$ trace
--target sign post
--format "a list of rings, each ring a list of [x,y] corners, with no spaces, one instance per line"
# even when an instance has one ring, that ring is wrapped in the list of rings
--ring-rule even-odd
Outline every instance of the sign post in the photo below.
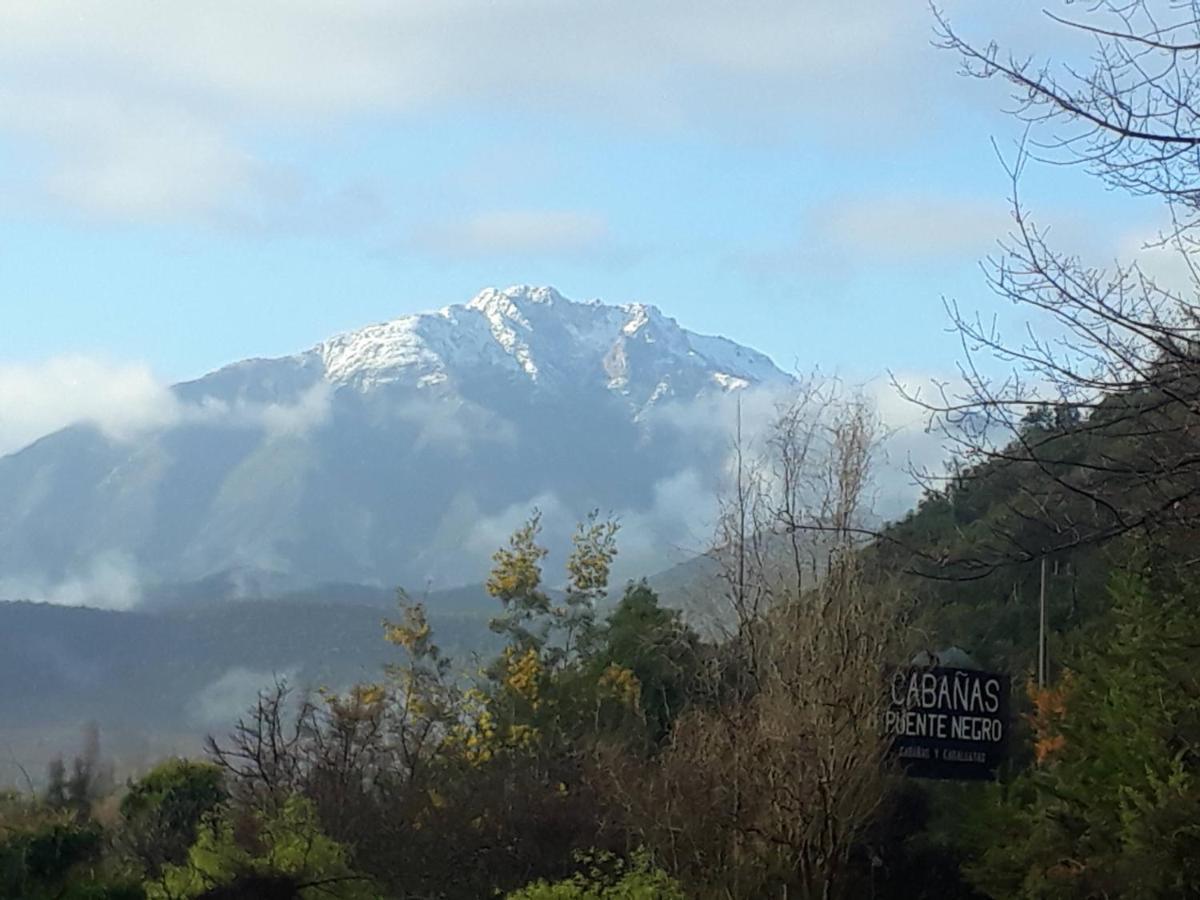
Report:
[[[1006,676],[969,669],[919,666],[894,669],[888,684],[889,694],[883,724],[885,733],[891,742],[890,754],[909,776],[940,779],[993,780],[996,769],[1006,755],[1009,726],[1009,680]]]

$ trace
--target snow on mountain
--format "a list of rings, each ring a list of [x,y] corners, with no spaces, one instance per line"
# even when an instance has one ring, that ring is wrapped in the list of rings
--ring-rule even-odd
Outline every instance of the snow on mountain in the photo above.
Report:
[[[704,336],[684,329],[654,306],[637,303],[615,306],[571,301],[550,287],[519,285],[500,290],[489,287],[464,305],[447,306],[436,312],[411,315],[335,337],[316,348],[330,382],[366,390],[383,384],[402,383],[425,388],[490,368],[513,372],[545,388],[578,386],[603,378],[609,389],[640,405],[677,394],[673,381],[682,381],[684,390],[704,380],[727,392],[756,384],[780,383],[788,378],[764,355],[723,338]]]
[[[331,581],[413,586],[462,584],[482,576],[491,552],[535,504],[546,513],[548,532],[569,533],[574,522],[594,508],[619,514],[627,521],[626,564],[639,552],[652,570],[663,567],[659,553],[704,542],[702,505],[720,486],[733,416],[729,394],[792,383],[766,356],[722,338],[696,335],[652,305],[574,302],[548,287],[486,289],[468,302],[348,332],[291,357],[240,361],[173,389],[180,411],[170,424],[120,439],[80,424],[0,460],[0,594],[51,595],[58,584],[86,587],[117,566],[125,582],[192,581],[231,571],[264,573],[298,587]]]

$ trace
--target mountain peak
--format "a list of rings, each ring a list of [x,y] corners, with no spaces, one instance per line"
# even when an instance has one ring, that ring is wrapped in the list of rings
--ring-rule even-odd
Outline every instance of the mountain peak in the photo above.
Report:
[[[483,311],[510,306],[520,307],[530,304],[551,307],[558,303],[571,303],[552,286],[534,286],[526,284],[520,284],[501,289],[487,287],[466,304],[466,308]]]
[[[512,376],[545,389],[572,389],[598,383],[639,409],[668,396],[690,396],[707,389],[723,392],[787,378],[767,357],[725,339],[691,333],[653,305],[637,302],[620,305],[572,301],[552,287],[521,284],[504,288],[488,287],[464,304],[449,305],[435,312],[413,314],[336,337],[316,347],[328,381],[367,390],[393,382],[419,388]]]
[[[731,407],[719,398],[758,387],[786,389],[792,381],[765,356],[727,339],[696,334],[648,303],[575,302],[549,287],[517,286],[484,290],[471,300],[347,332],[295,356],[243,361],[176,388],[185,415],[174,425],[119,441],[85,428],[63,432],[0,462],[0,508],[18,513],[0,517],[0,552],[9,571],[37,584],[90,582],[119,563],[138,568],[153,560],[150,580],[189,581],[241,567],[258,572],[285,572],[302,582],[345,581],[419,584],[430,578],[470,580],[463,561],[507,527],[509,511],[544,503],[571,520],[597,506],[640,513],[658,508],[661,486],[715,484],[724,462],[724,439],[697,438],[696,427],[721,429]]]

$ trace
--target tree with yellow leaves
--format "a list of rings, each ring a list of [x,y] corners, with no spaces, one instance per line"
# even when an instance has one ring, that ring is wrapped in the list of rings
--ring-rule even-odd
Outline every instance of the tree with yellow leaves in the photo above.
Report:
[[[596,510],[577,528],[566,565],[568,580],[560,599],[556,599],[542,584],[542,563],[549,551],[538,542],[541,530],[541,513],[535,509],[528,520],[511,535],[508,544],[493,555],[493,568],[486,584],[487,592],[502,603],[504,611],[490,623],[493,630],[507,636],[511,646],[522,651],[533,649],[544,654],[553,666],[578,656],[595,636],[596,606],[606,595],[612,563],[617,554],[616,537],[619,526],[614,520],[601,520]]]

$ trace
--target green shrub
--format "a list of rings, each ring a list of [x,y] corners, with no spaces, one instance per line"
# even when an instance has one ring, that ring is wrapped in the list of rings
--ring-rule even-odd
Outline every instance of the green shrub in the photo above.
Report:
[[[638,852],[628,862],[605,852],[581,857],[582,871],[566,880],[553,883],[540,881],[508,895],[508,900],[686,900],[680,885],[662,870],[654,866],[646,853]]]

